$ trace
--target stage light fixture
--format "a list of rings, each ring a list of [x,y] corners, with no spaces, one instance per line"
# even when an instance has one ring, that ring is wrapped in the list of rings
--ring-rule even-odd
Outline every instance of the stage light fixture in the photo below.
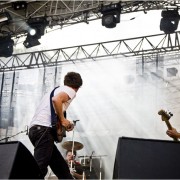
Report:
[[[7,12],[4,12],[0,13],[0,23],[7,22],[9,22],[11,19],[12,21],[12,19],[9,13]]]
[[[37,18],[33,18],[29,19],[27,23],[29,27],[28,30],[28,32],[27,37],[23,44],[24,44],[25,47],[28,48],[35,46],[40,45],[39,39],[44,35],[44,32],[46,27],[48,23],[46,19],[47,18],[41,17]]]
[[[27,7],[27,2],[25,1],[18,1],[16,2],[12,2],[12,6],[14,9],[15,10],[19,10],[28,8]]]
[[[162,17],[160,23],[160,30],[167,34],[174,33],[177,29],[179,22],[180,17],[177,9],[172,9],[174,10],[163,10],[161,14]]]
[[[30,48],[35,46],[40,45],[40,43],[38,39],[34,38],[30,37],[32,38],[28,37],[27,37],[25,41],[24,40],[23,44],[26,48]]]
[[[121,5],[118,3],[115,4],[103,5],[102,4],[100,12],[103,14],[102,19],[102,26],[105,26],[107,28],[112,28],[116,27],[116,24],[120,22],[120,21]]]
[[[43,34],[44,36],[44,33],[45,29],[48,24],[48,22],[45,17],[39,17],[35,18],[30,18],[27,23],[29,27],[28,30],[28,35],[32,36],[36,36],[40,38]]]
[[[0,37],[0,57],[8,57],[12,56],[13,52],[13,48],[14,42],[11,38],[11,36],[8,36],[4,37]]]

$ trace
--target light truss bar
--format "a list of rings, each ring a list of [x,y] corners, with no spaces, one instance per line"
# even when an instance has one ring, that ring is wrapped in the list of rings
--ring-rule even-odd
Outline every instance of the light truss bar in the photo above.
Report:
[[[20,70],[24,69],[39,68],[50,66],[57,66],[61,65],[65,63],[72,63],[85,61],[90,60],[95,60],[106,57],[111,56],[116,56],[120,57],[124,56],[124,57],[148,55],[153,54],[161,54],[180,50],[179,41],[180,43],[180,31],[170,34],[160,34],[148,36],[138,37],[135,38],[118,40],[105,42],[90,44],[61,48],[57,49],[47,50],[32,52],[18,54],[14,54],[11,58],[0,58],[0,72],[7,71]]]
[[[7,26],[0,27],[0,33],[7,31],[13,35],[17,37],[17,35],[21,36],[25,34],[26,30],[24,29],[25,23],[29,18],[38,17],[47,17],[49,23],[49,27],[58,26],[61,28],[67,27],[67,26],[79,23],[87,22],[99,19],[101,18],[101,14],[100,9],[102,4],[105,5],[112,3],[116,3],[120,2],[122,7],[121,14],[143,11],[145,12],[152,10],[157,10],[166,9],[167,7],[171,7],[180,8],[180,2],[171,0],[155,1],[104,1],[96,0],[98,1],[90,0],[69,1],[67,0],[53,0],[51,1],[47,0],[45,1],[27,1],[28,5],[26,10],[22,11],[18,11],[14,10],[12,6],[10,1],[0,2],[0,12],[6,11],[10,13],[13,18],[9,25]]]

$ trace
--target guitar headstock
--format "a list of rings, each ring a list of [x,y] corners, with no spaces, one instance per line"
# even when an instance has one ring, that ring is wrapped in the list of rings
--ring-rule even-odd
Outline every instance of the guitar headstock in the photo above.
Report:
[[[161,114],[162,121],[168,121],[173,115],[173,114],[169,112],[168,114],[165,110],[163,110],[161,109],[158,113],[160,116]]]

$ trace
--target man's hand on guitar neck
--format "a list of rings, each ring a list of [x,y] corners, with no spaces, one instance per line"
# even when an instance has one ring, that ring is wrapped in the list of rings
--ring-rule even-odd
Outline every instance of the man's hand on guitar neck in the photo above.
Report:
[[[64,118],[64,119],[61,120],[62,127],[63,125],[67,131],[72,131],[74,127],[74,124],[70,121]]]
[[[173,138],[178,138],[176,139],[180,138],[180,132],[179,134],[175,128],[170,129],[172,130],[167,130],[166,133],[167,135]]]

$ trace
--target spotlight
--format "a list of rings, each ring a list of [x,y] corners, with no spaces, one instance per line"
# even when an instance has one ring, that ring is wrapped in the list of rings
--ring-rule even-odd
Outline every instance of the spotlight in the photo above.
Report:
[[[26,36],[31,36],[29,37],[40,39],[43,34],[44,36],[44,27],[43,27],[40,25],[37,26],[31,25],[32,26],[28,28],[28,35]]]
[[[106,5],[102,5],[100,12],[103,14],[102,19],[102,26],[105,26],[107,28],[112,28],[116,27],[116,24],[120,22],[120,21],[121,5],[118,3],[114,4]]]
[[[2,12],[4,13],[0,13],[0,23],[4,22],[8,22],[12,19],[9,13],[7,12]]]
[[[46,18],[42,17],[38,17],[36,18],[30,18],[27,23],[29,25],[28,34],[32,36],[39,36],[39,39],[43,34],[44,36],[44,33],[45,29],[48,24],[48,20],[47,22]]]
[[[33,36],[37,33],[36,29],[30,28],[29,33],[29,35]]]
[[[44,17],[41,17],[37,18],[32,18],[28,20],[27,24],[29,25],[27,37],[23,44],[24,44],[25,47],[28,48],[39,45],[40,44],[39,40],[44,33],[46,27],[48,23],[46,19]]]
[[[0,57],[8,57],[12,56],[13,50],[14,41],[11,39],[11,36],[6,36],[8,37],[0,37]]]
[[[179,22],[179,16],[180,18],[178,11],[179,10],[174,9],[176,10],[163,10],[161,14],[162,17],[160,23],[160,30],[165,32],[167,34],[174,33],[178,26]]]
[[[26,48],[30,48],[35,46],[40,45],[40,43],[38,39],[34,38],[27,37],[25,41],[24,40],[23,44]]]
[[[12,2],[12,6],[14,9],[15,10],[19,10],[28,8],[27,7],[27,2],[23,1],[19,1],[15,2]]]

